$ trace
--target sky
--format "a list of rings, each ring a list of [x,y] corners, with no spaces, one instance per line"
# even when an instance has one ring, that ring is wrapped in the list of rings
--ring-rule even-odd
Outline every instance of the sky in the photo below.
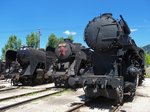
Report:
[[[83,35],[85,27],[90,20],[99,15],[105,13],[112,13],[115,19],[119,19],[119,15],[121,14],[127,22],[132,32],[130,35],[140,47],[150,44],[150,6],[150,0],[0,0],[0,56],[1,54],[1,50],[5,45],[8,39],[11,35],[15,35],[22,40],[24,46],[26,42],[26,36],[32,32],[38,32],[38,28],[41,31],[40,44],[42,48],[45,48],[46,44],[48,40],[48,36],[53,33],[60,37],[66,37],[71,34],[73,37],[75,42],[79,42],[86,46],[86,44],[83,39],[84,35]]]

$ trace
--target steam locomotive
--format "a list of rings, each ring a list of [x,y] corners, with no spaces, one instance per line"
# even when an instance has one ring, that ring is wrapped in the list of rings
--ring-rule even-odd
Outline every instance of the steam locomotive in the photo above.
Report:
[[[89,98],[93,98],[100,97],[100,96],[108,98],[113,99],[115,100],[117,104],[123,102],[124,95],[128,95],[131,99],[135,95],[136,87],[142,83],[144,79],[145,75],[145,69],[144,67],[145,63],[144,56],[144,52],[141,48],[137,47],[137,46],[133,39],[129,36],[130,32],[130,30],[126,22],[120,14],[120,20],[117,20],[113,18],[111,13],[105,13],[100,16],[96,17],[88,23],[85,29],[84,34],[84,39],[88,46],[93,50],[92,57],[91,69],[80,76],[70,77],[68,81],[70,86],[74,86],[78,84],[83,86],[83,88],[85,92],[85,96]]]
[[[80,75],[87,67],[90,62],[91,59],[89,58],[92,57],[88,55],[92,54],[89,52],[93,52],[91,50],[86,48],[79,43],[73,43],[72,40],[68,39],[64,39],[64,41],[59,43],[55,50],[55,52],[57,59],[55,62],[55,65],[53,67],[53,72],[52,77],[56,87],[63,87],[67,88],[69,87],[68,82],[69,77],[73,77],[77,75]]]
[[[50,81],[50,76],[48,75],[48,71],[51,65],[52,65],[53,57],[50,56],[52,55],[47,55],[50,53],[48,52],[43,51],[45,50],[40,50],[34,49],[30,47],[23,46],[18,50],[17,51],[9,50],[6,53],[6,68],[8,69],[12,67],[12,63],[17,63],[19,64],[19,68],[13,69],[17,72],[13,74],[10,74],[12,78],[12,84],[14,85],[18,85],[20,82],[23,85],[29,85],[42,84],[48,81]]]
[[[0,61],[0,80],[6,78],[4,77],[5,65],[5,61],[4,63],[1,59]]]

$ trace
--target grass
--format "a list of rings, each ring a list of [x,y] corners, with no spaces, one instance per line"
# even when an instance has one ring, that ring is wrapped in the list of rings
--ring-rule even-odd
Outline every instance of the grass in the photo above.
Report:
[[[145,78],[146,76],[146,78],[150,78],[150,74],[146,74]]]
[[[72,91],[70,89],[66,89],[66,90],[60,93],[55,94],[54,96],[61,96],[63,94],[67,93],[71,93]]]
[[[146,69],[146,78],[150,78],[150,67],[149,67],[147,68]]]

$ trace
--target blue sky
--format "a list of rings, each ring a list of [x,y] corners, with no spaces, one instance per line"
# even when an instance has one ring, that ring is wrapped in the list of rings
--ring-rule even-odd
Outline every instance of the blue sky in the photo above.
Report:
[[[119,18],[119,15],[122,14],[129,26],[132,30],[131,37],[136,41],[137,45],[142,46],[150,44],[150,12],[149,14],[150,8],[150,0],[0,0],[0,56],[1,54],[1,49],[6,43],[10,35],[15,35],[22,40],[23,44],[25,44],[25,40],[26,36],[32,32],[37,32],[40,27],[41,31],[41,47],[45,48],[46,42],[47,44],[48,37],[51,33],[55,33],[59,37],[68,37],[64,32],[74,34],[74,38],[75,42],[80,42],[86,45],[83,40],[83,35],[84,29],[87,23],[94,17],[106,12],[112,13],[115,18]]]

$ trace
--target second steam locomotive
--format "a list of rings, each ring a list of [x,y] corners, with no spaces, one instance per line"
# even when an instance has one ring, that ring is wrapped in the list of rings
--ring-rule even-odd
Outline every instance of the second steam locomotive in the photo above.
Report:
[[[55,84],[56,87],[69,87],[68,83],[68,79],[71,77],[75,77],[77,75],[81,75],[82,73],[87,67],[90,63],[90,55],[92,51],[91,50],[86,48],[79,43],[73,43],[72,40],[68,39],[64,39],[64,41],[60,42],[57,47],[56,46],[55,52],[57,59],[55,62],[53,69],[53,75],[52,73],[53,80]]]

